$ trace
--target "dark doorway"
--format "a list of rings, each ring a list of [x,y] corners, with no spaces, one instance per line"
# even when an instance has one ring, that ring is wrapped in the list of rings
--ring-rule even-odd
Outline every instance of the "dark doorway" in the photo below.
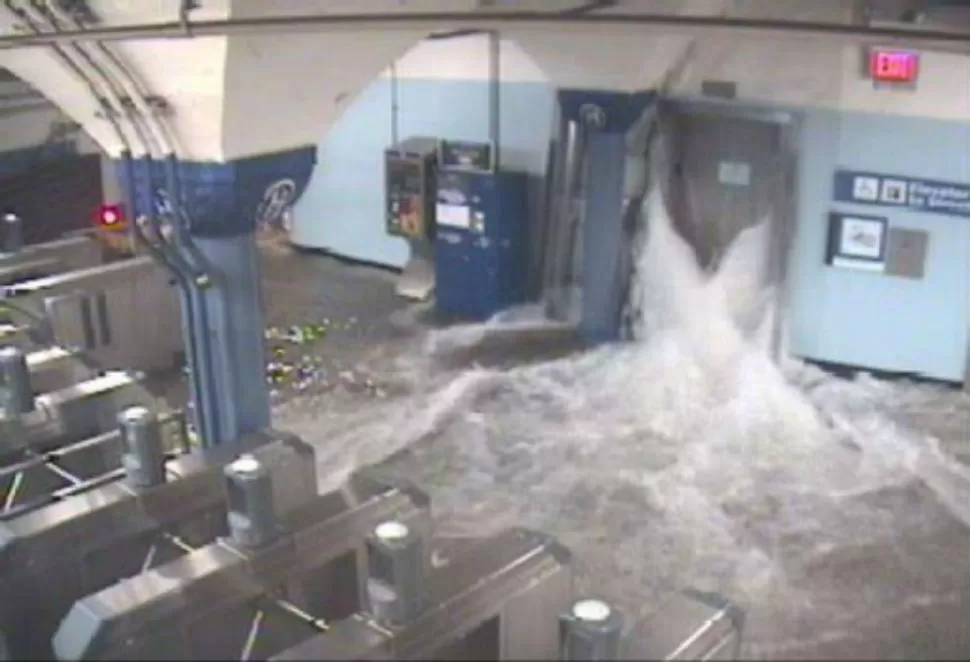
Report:
[[[24,221],[24,239],[26,243],[38,243],[56,239],[68,232],[92,228],[99,207],[103,201],[101,154],[66,154],[60,159],[40,162],[15,174],[0,178],[0,214],[10,212],[18,214]]]
[[[661,106],[660,127],[668,169],[665,199],[674,226],[694,250],[699,264],[710,271],[717,268],[727,250],[744,230],[764,223],[766,234],[763,274],[765,285],[775,287],[776,319],[772,333],[773,353],[782,352],[788,255],[794,224],[795,122],[788,113],[758,112],[719,102],[684,102],[668,101]]]

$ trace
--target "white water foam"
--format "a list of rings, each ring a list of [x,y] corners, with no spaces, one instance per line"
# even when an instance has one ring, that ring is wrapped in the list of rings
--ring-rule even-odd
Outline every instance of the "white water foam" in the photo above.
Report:
[[[914,559],[910,544],[960,521],[970,523],[968,472],[945,456],[933,441],[905,431],[889,413],[905,391],[870,379],[844,383],[791,360],[781,369],[769,356],[771,292],[762,287],[767,223],[744,232],[712,275],[698,269],[691,250],[673,229],[656,194],[645,203],[650,232],[639,253],[632,297],[636,312],[635,342],[593,350],[576,357],[510,369],[435,373],[432,361],[409,362],[406,393],[363,411],[284,414],[282,424],[316,443],[326,487],[334,487],[348,471],[407,449],[390,467],[427,488],[448,532],[467,533],[513,525],[533,527],[554,534],[574,550],[582,583],[638,615],[649,614],[666,594],[688,585],[728,595],[770,622],[752,636],[762,655],[789,655],[854,635],[879,620],[904,590],[952,601],[953,573]],[[892,565],[896,576],[866,582],[828,570],[859,550],[869,550],[871,563]],[[424,350],[474,344],[487,325],[440,332]]]

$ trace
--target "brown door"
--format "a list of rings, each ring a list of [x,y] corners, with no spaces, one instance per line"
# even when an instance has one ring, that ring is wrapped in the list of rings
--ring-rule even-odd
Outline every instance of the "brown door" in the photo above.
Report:
[[[725,251],[743,230],[765,221],[775,226],[788,220],[787,201],[784,186],[788,164],[783,138],[784,127],[776,123],[740,117],[673,111],[666,116],[664,124],[670,158],[671,178],[668,194],[668,206],[675,226],[694,248],[699,262],[704,268],[715,269]]]

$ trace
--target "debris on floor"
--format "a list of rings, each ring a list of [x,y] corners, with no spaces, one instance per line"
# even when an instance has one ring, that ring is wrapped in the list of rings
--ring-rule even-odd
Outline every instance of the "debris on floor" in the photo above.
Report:
[[[288,394],[301,394],[312,390],[323,393],[340,387],[350,392],[368,394],[377,397],[383,397],[383,392],[371,378],[364,376],[359,370],[338,369],[326,351],[321,351],[321,345],[331,332],[350,332],[358,322],[352,317],[345,321],[339,322],[326,318],[317,323],[284,327],[272,326],[266,329],[264,336],[269,346],[269,360],[266,371],[267,382],[272,388],[271,395],[276,401]]]

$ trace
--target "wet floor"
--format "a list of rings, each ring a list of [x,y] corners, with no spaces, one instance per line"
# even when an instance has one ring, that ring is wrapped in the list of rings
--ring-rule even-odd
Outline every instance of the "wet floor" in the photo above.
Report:
[[[585,351],[561,329],[513,329],[503,326],[427,331],[426,315],[393,296],[394,274],[273,247],[265,251],[268,323],[277,330],[267,342],[279,362],[315,366],[294,379],[293,370],[276,383],[276,425],[294,431],[316,446],[322,487],[331,487],[357,466],[379,462],[388,473],[417,482],[431,494],[440,526],[451,531],[489,530],[514,525],[534,527],[556,535],[576,553],[580,590],[612,600],[637,617],[648,617],[669,593],[687,585],[723,593],[741,603],[750,613],[744,656],[761,659],[967,659],[970,639],[964,616],[970,603],[970,477],[964,466],[970,439],[970,398],[940,387],[859,379],[849,383],[795,362],[780,371],[758,355],[682,333],[661,336],[650,345]],[[317,325],[328,330],[307,340],[290,328]]]

